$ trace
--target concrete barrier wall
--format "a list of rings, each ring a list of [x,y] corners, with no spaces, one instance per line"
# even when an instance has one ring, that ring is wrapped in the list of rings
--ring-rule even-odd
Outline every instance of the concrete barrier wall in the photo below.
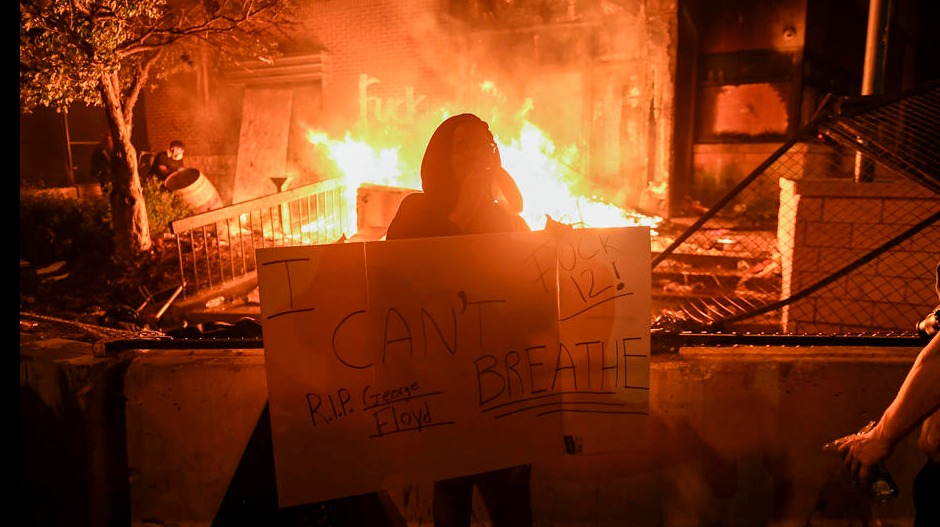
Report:
[[[24,343],[21,333],[20,354],[19,426],[19,456],[18,506],[21,526],[113,526],[130,524],[130,511],[123,395],[124,373],[129,361],[103,360],[94,358],[91,344],[59,339],[39,340]]]
[[[591,456],[573,455],[533,465],[532,502],[537,526],[758,526],[855,525],[909,526],[912,520],[911,481],[925,459],[909,436],[887,463],[901,490],[899,498],[889,504],[874,504],[849,482],[837,455],[821,451],[821,445],[876,418],[894,396],[918,349],[904,348],[733,348],[684,348],[677,354],[652,357],[649,423],[621,453]],[[384,502],[346,501],[277,510],[262,350],[141,351],[113,358],[92,358],[90,344],[85,351],[38,349],[21,344],[21,436],[27,448],[22,468],[29,495],[23,503],[26,515],[88,518],[82,525],[136,525],[365,525],[369,507],[397,509],[408,526],[430,526],[430,484],[389,489]],[[126,446],[115,446],[114,420],[126,430]],[[127,398],[123,413],[101,401]],[[127,455],[123,459],[99,455],[104,448]],[[474,510],[480,524],[486,525],[486,512],[478,506]],[[88,405],[88,393],[100,392],[99,403]]]

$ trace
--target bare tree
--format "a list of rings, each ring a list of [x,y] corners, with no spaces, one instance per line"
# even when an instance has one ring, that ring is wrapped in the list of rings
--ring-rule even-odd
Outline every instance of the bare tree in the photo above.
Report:
[[[138,254],[149,251],[152,245],[135,148],[131,141],[135,106],[143,88],[153,79],[162,79],[191,65],[191,59],[209,48],[219,64],[244,57],[268,61],[276,54],[278,37],[292,26],[295,10],[291,0],[20,0],[20,108],[25,114],[42,105],[64,111],[75,101],[103,107],[114,142],[111,171],[114,186],[110,195],[116,259],[130,261]]]

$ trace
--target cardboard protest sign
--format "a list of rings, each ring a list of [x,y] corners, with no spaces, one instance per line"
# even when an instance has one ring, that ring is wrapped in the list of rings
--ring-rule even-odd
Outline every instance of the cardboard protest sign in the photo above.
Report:
[[[558,316],[560,335],[557,381],[552,388],[565,396],[561,414],[566,451],[570,453],[598,453],[626,448],[631,441],[636,443],[640,433],[645,433],[645,420],[628,419],[632,415],[648,415],[650,345],[649,340],[651,263],[649,253],[649,229],[639,227],[622,229],[594,229],[576,230],[555,241],[559,298]],[[570,367],[565,368],[565,357],[569,357]]]
[[[261,309],[279,504],[289,506],[360,494],[407,482],[446,478],[525,463],[557,455],[622,447],[631,427],[624,420],[648,413],[650,268],[648,228],[580,229],[560,233],[534,232],[264,249],[258,251]]]

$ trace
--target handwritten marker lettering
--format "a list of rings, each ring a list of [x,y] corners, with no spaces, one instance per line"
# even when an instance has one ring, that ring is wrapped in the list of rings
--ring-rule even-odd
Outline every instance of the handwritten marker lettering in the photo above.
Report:
[[[467,329],[464,344],[481,348],[489,325],[500,322],[496,312],[496,305],[504,304],[506,300],[467,300],[464,294],[458,297],[466,309],[466,313],[457,314],[456,308],[449,309],[444,317],[435,318],[428,310],[421,309],[418,314],[419,326],[414,326],[405,313],[395,307],[390,307],[385,311],[381,350],[377,355],[381,364],[427,358],[430,352],[440,350],[452,357],[459,352],[460,341],[459,337],[461,326]],[[371,369],[375,365],[370,357],[377,356],[361,348],[360,332],[369,330],[364,324],[372,320],[366,310],[357,310],[343,317],[332,331],[331,346],[334,357],[344,366],[355,369]],[[421,333],[415,333],[412,327],[421,327]],[[475,342],[469,339],[475,335]]]
[[[415,406],[411,405],[398,404],[380,408],[372,414],[376,431],[375,436],[379,437],[393,433],[408,431],[420,431],[425,427],[431,425],[433,421],[428,401],[422,401]]]
[[[489,353],[478,356],[473,363],[476,379],[478,405],[485,407],[497,402],[501,404],[516,398],[523,398],[546,393],[560,393],[573,390],[585,392],[606,393],[610,390],[631,388],[648,390],[648,385],[630,384],[628,378],[630,363],[639,368],[647,367],[646,356],[641,353],[630,353],[627,346],[631,342],[641,343],[640,337],[624,337],[614,341],[612,346],[600,340],[583,341],[570,344],[559,342],[553,360],[546,356],[549,352],[549,346],[535,346],[527,348],[522,352],[510,350],[501,355]],[[546,365],[545,358],[551,361]]]
[[[416,381],[409,384],[383,390],[376,389],[370,385],[366,385],[362,393],[362,401],[365,409],[369,409],[380,405],[398,401],[408,401],[414,396],[418,394],[421,390],[420,384]]]
[[[266,319],[273,319],[285,315],[313,311],[313,308],[298,308],[294,306],[294,302],[295,296],[291,279],[291,263],[299,262],[306,263],[310,260],[306,258],[291,258],[267,262],[262,265],[266,273],[275,272],[275,269],[282,268],[285,275],[287,288],[287,309],[268,315]]]
[[[351,399],[351,393],[345,388],[339,388],[336,394],[328,394],[325,402],[319,394],[311,393],[306,394],[307,404],[312,426],[329,424],[340,418],[344,417],[352,413],[354,409],[350,403]]]

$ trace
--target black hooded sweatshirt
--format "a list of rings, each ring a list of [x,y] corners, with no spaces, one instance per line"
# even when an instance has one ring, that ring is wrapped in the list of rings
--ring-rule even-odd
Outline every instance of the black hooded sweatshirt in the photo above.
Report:
[[[458,201],[459,187],[450,168],[450,162],[455,129],[464,124],[474,122],[488,125],[473,114],[466,113],[451,117],[442,122],[431,136],[422,161],[421,170],[422,191],[410,194],[404,198],[386,233],[386,240],[410,238],[522,231],[528,231],[529,227],[522,218],[496,203],[487,203],[464,230],[448,218]],[[503,171],[502,178],[518,194],[517,189],[509,174]],[[522,196],[516,196],[520,203]]]

